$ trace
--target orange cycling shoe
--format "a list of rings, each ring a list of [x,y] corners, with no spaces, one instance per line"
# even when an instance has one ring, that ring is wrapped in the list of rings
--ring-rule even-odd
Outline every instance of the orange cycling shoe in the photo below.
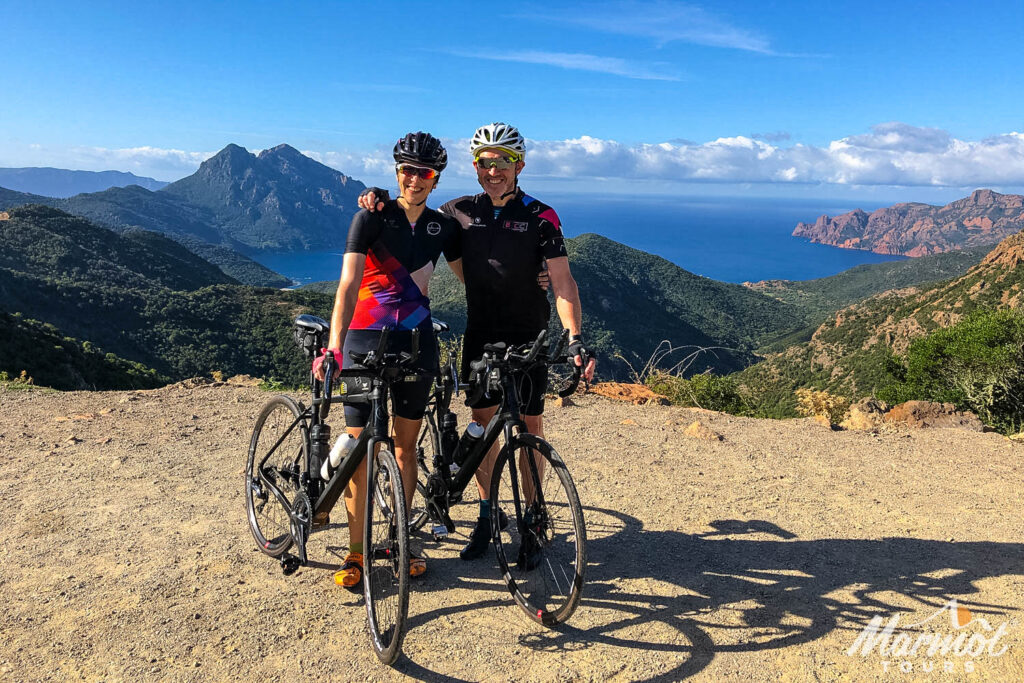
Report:
[[[354,553],[350,552],[346,556],[340,570],[334,574],[334,579],[335,583],[353,592],[360,592],[363,575],[363,555],[360,553]]]

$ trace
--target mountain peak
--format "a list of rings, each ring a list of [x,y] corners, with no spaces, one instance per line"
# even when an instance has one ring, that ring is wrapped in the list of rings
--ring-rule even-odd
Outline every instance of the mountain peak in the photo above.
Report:
[[[297,149],[285,143],[283,143],[274,147],[261,151],[257,157],[260,159],[277,156],[296,158],[297,157],[305,157]]]

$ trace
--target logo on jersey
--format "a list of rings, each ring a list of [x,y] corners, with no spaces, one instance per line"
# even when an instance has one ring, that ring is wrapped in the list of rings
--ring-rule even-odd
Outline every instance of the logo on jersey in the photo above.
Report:
[[[436,222],[431,222],[427,224],[426,229],[427,234],[431,236],[436,236],[440,234],[441,230],[441,225]]]
[[[505,221],[503,225],[504,228],[517,232],[526,232],[528,229],[528,222]]]

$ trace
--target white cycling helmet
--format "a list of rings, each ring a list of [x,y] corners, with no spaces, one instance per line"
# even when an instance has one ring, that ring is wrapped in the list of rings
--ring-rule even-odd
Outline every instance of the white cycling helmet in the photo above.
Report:
[[[470,148],[471,153],[475,158],[480,150],[492,148],[502,149],[518,156],[520,160],[525,159],[525,140],[515,127],[502,122],[496,122],[478,128],[472,138]]]

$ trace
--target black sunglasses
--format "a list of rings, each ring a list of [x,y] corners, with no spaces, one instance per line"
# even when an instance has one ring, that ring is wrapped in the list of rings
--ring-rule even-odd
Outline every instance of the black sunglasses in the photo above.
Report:
[[[479,169],[484,170],[488,170],[492,168],[499,170],[506,170],[514,167],[519,160],[514,157],[478,157],[473,160]]]

